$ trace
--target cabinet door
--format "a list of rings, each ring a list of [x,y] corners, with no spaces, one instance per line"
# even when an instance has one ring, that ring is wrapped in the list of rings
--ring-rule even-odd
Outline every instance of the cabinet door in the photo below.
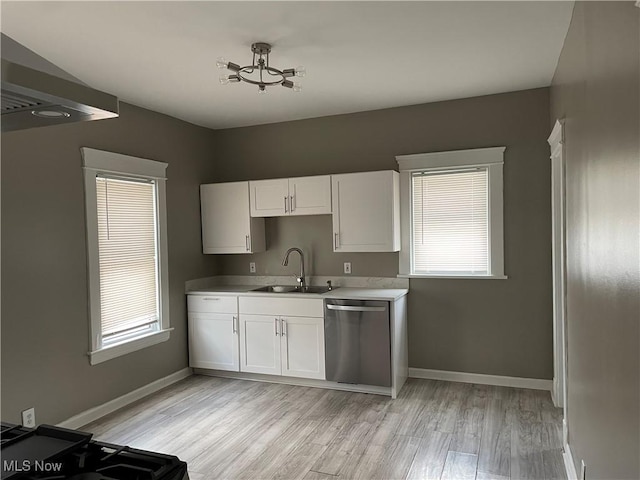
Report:
[[[281,323],[282,375],[325,380],[324,319],[311,317],[281,317]]]
[[[290,204],[288,184],[288,179],[276,179],[274,180],[267,180],[253,181],[249,182],[250,186],[250,212],[252,217],[268,217],[289,215],[290,209]]]
[[[290,203],[291,209],[289,214],[294,215],[331,214],[331,177],[327,175],[325,176],[302,177],[289,179],[289,187]]]
[[[235,371],[239,371],[239,344],[237,316],[232,314],[202,313],[188,313],[189,362],[190,367]]]
[[[399,209],[399,192],[398,173],[394,171],[380,171],[338,175],[332,176],[333,216],[333,240],[335,252],[375,252],[396,251],[400,250]]]
[[[280,375],[281,371],[280,330],[280,323],[278,318],[273,316],[240,314],[240,345],[241,358],[240,371],[245,372]]]
[[[203,253],[208,254],[239,253],[250,253],[264,250],[264,224],[262,219],[251,220],[249,209],[249,182],[233,182],[230,183],[200,185],[202,229]]]

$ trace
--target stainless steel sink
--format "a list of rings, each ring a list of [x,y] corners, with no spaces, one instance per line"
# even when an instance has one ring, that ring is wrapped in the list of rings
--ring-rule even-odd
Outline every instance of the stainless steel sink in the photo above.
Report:
[[[267,286],[254,289],[252,291],[264,292],[277,293],[287,293],[295,291],[300,287],[292,286],[270,285],[272,286]]]
[[[320,294],[328,292],[330,288],[323,286],[307,286],[303,287],[297,286],[271,285],[269,286],[261,287],[251,290],[257,292],[282,293],[311,293]],[[333,287],[334,289],[338,287]]]

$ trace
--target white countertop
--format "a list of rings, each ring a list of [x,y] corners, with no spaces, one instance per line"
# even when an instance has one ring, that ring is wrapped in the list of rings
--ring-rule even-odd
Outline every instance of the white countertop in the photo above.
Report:
[[[336,287],[332,290],[323,294],[305,293],[283,293],[261,292],[251,291],[261,286],[257,285],[219,285],[213,287],[198,289],[186,292],[187,294],[200,295],[227,295],[250,296],[259,296],[297,298],[304,297],[308,298],[364,300],[377,300],[394,301],[408,294],[409,290],[405,289],[367,288],[343,287]]]

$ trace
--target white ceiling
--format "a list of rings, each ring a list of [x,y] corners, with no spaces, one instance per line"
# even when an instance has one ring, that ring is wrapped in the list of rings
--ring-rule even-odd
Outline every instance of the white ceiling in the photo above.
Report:
[[[438,101],[546,86],[550,84],[569,23],[574,2],[483,2],[408,2],[390,1],[368,2],[215,2],[211,1],[145,2],[16,2],[2,1],[1,8],[3,32],[91,86],[119,96],[121,100],[212,128],[236,127]],[[302,94],[280,87],[272,87],[267,95],[257,95],[257,87],[246,84],[219,85],[215,62],[218,55],[243,66],[251,62],[250,44],[256,41],[272,42],[271,65],[278,68],[307,67]]]

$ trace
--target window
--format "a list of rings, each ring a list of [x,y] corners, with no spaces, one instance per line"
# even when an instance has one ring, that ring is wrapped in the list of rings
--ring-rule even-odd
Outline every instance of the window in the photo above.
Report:
[[[400,168],[401,186],[402,246],[400,257],[400,275],[412,277],[499,278],[504,278],[503,265],[503,224],[502,185],[503,147],[495,148],[400,156],[396,157]]]
[[[94,364],[167,340],[169,336],[169,324],[166,241],[165,172],[167,164],[82,147],[85,181],[91,334],[90,361]]]

